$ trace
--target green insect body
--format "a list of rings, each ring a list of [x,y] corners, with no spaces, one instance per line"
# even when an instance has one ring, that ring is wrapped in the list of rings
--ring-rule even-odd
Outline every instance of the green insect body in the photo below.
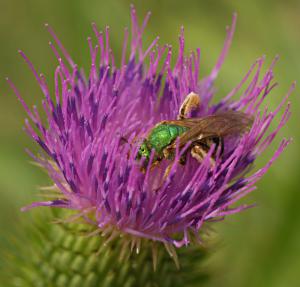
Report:
[[[179,160],[179,163],[185,165],[185,156],[189,151],[193,158],[200,162],[205,158],[211,147],[215,149],[212,154],[210,160],[213,166],[218,150],[221,156],[224,151],[224,139],[228,137],[240,137],[245,133],[250,130],[253,122],[253,118],[245,113],[232,110],[218,113],[199,118],[188,118],[189,113],[200,106],[200,100],[199,96],[191,91],[184,100],[179,110],[178,115],[176,120],[166,120],[159,123],[151,129],[147,136],[143,140],[139,148],[136,158],[137,160],[144,159],[142,171],[145,171],[150,159],[151,151],[154,151],[154,157],[151,166],[155,166],[165,159],[172,161],[166,170],[164,178],[169,174],[176,151],[176,148],[183,149],[186,144],[190,142],[191,146]],[[177,145],[176,139],[179,140]]]
[[[188,130],[189,128],[177,125],[171,124],[159,124],[151,130],[147,138],[143,142],[140,147],[138,153],[137,158],[145,157],[147,162],[150,158],[151,150],[154,149],[155,151],[155,159],[163,158],[163,150],[172,143],[180,136]]]

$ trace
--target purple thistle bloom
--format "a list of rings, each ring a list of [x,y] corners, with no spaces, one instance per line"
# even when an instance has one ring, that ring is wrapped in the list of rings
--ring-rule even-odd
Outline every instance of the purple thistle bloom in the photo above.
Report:
[[[93,29],[98,43],[94,46],[90,37],[88,41],[91,55],[91,66],[88,76],[77,67],[51,28],[47,26],[56,44],[49,43],[59,63],[55,73],[55,97],[50,94],[45,78],[36,71],[24,53],[20,52],[34,74],[45,97],[42,102],[48,121],[43,124],[36,106],[31,110],[26,104],[13,84],[8,81],[24,107],[30,119],[25,122],[26,132],[42,147],[43,153],[37,156],[29,152],[36,162],[46,169],[59,192],[56,200],[36,203],[22,210],[38,206],[61,207],[78,211],[78,216],[97,226],[99,231],[112,236],[122,233],[128,236],[138,247],[141,238],[164,242],[171,255],[174,246],[178,247],[189,244],[192,238],[197,238],[204,222],[221,219],[227,215],[239,212],[249,206],[231,207],[235,202],[256,188],[255,184],[266,172],[291,140],[284,139],[265,167],[246,175],[255,160],[271,143],[290,116],[290,105],[287,101],[294,84],[275,111],[270,112],[267,108],[262,106],[264,100],[274,87],[272,70],[276,59],[261,78],[261,70],[265,58],[259,58],[238,85],[216,105],[210,104],[214,93],[214,82],[222,65],[231,43],[237,18],[234,14],[231,27],[227,29],[227,36],[219,59],[209,75],[199,81],[200,48],[186,57],[183,28],[179,38],[180,45],[175,66],[171,67],[172,49],[169,45],[159,46],[157,37],[145,51],[142,47],[142,36],[150,15],[146,17],[141,27],[137,23],[136,10],[131,8],[132,27],[129,59],[127,55],[129,31],[125,29],[124,43],[120,67],[115,61],[109,42],[109,27],[102,34],[93,23]],[[140,138],[159,121],[176,119],[180,105],[190,92],[194,92],[200,96],[201,107],[192,113],[192,117],[202,117],[229,110],[242,111],[255,119],[250,131],[232,142],[226,142],[223,156],[217,158],[214,167],[210,163],[211,150],[201,163],[189,156],[184,166],[178,164],[182,150],[177,150],[172,168],[166,179],[162,180],[169,162],[165,159],[158,167],[141,172],[139,163],[135,157],[138,146],[131,146],[135,138]],[[271,121],[284,108],[279,125],[270,132]],[[242,90],[240,100],[232,100],[232,96]],[[122,137],[127,137],[128,143],[122,142]]]

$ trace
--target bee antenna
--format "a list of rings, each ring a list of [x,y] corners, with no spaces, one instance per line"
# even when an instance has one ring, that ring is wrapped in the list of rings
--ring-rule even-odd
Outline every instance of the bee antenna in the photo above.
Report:
[[[126,143],[129,143],[129,141],[127,140],[128,139],[123,136],[122,137],[121,135],[120,140]]]

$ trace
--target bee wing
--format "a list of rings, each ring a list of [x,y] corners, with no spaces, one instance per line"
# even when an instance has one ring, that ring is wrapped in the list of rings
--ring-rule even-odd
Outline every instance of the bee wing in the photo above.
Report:
[[[185,127],[191,129],[195,127],[199,122],[202,119],[200,118],[187,118],[189,119],[175,120],[166,120],[159,123],[157,124],[159,125],[164,124],[175,125]]]
[[[180,137],[180,147],[182,147],[189,141],[193,141],[203,139],[207,137],[216,136],[220,137],[231,136],[238,136],[250,130],[253,121],[252,117],[242,112],[230,111],[221,113],[201,118],[193,119],[185,119],[178,121],[171,121],[172,123],[191,128]],[[174,145],[175,148],[175,142]]]

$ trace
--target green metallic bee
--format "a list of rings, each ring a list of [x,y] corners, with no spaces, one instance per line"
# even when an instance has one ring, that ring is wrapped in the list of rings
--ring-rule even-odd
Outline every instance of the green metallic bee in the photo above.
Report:
[[[174,160],[177,144],[179,144],[179,150],[185,147],[186,143],[190,143],[189,148],[180,159],[181,164],[185,164],[187,152],[190,152],[193,158],[201,162],[205,157],[213,144],[214,150],[211,159],[213,164],[218,150],[221,156],[224,151],[224,138],[230,136],[235,137],[239,137],[250,129],[253,119],[248,115],[242,112],[230,111],[220,113],[200,118],[187,118],[189,113],[200,105],[200,100],[198,95],[192,92],[186,97],[179,110],[177,120],[163,121],[158,123],[151,129],[143,140],[138,150],[136,159],[145,158],[142,169],[145,170],[149,162],[152,149],[155,153],[151,165],[155,166],[165,159]]]

